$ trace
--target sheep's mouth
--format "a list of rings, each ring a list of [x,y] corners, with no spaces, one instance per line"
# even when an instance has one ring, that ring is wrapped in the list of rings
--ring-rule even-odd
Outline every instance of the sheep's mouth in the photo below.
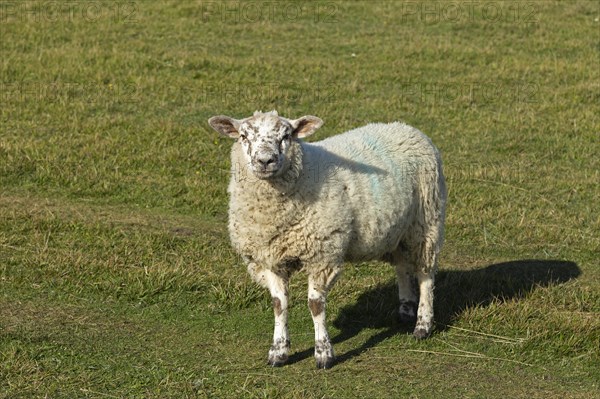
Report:
[[[254,167],[253,170],[254,174],[257,178],[265,180],[274,177],[278,174],[280,168],[276,167],[267,168],[259,167]]]
[[[273,171],[255,171],[254,173],[257,178],[264,180],[274,177],[277,173],[277,170]]]

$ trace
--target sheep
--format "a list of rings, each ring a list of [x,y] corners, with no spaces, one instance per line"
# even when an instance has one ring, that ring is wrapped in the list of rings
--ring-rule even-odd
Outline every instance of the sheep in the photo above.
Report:
[[[222,115],[209,118],[209,125],[223,135],[236,140],[231,149],[232,176],[228,188],[230,197],[228,230],[233,247],[242,257],[252,278],[270,291],[275,319],[273,342],[268,354],[268,364],[281,367],[288,360],[290,347],[287,323],[288,311],[288,282],[294,271],[305,271],[308,276],[308,305],[314,325],[315,339],[314,354],[317,368],[330,368],[336,358],[326,327],[325,311],[327,294],[340,274],[344,261],[384,260],[395,266],[400,303],[399,318],[404,323],[416,323],[413,334],[418,339],[425,339],[432,333],[434,279],[444,234],[445,205],[447,196],[440,154],[429,138],[417,129],[400,122],[370,124],[318,142],[309,143],[299,140],[313,134],[324,122],[316,116],[306,116],[293,120],[280,117],[276,111],[264,113],[256,111],[253,116],[238,120]],[[418,282],[418,294],[413,287],[413,281]]]

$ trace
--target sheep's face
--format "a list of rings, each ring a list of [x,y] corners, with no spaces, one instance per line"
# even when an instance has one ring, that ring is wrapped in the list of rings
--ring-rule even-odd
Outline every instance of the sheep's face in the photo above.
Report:
[[[239,139],[245,154],[249,166],[252,171],[258,178],[265,179],[275,176],[282,171],[287,159],[288,151],[291,145],[292,141],[293,128],[289,122],[282,118],[268,114],[262,114],[245,120],[242,122],[238,131],[240,136]]]
[[[248,166],[255,176],[261,179],[268,179],[279,175],[288,167],[288,154],[293,140],[307,136],[311,134],[323,124],[322,120],[313,116],[305,116],[295,120],[290,120],[279,116],[275,110],[267,113],[257,112],[251,117],[240,120],[236,120],[225,116],[216,116],[210,119],[209,123],[216,131],[229,137],[237,139],[240,143]]]

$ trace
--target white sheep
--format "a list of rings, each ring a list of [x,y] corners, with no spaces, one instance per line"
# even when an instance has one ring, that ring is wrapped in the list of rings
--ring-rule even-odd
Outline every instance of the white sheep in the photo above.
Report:
[[[339,275],[344,261],[369,260],[387,260],[396,268],[400,302],[399,314],[402,322],[417,322],[413,333],[416,338],[428,338],[433,328],[433,293],[438,254],[443,243],[446,191],[439,152],[428,137],[415,128],[402,123],[372,124],[314,143],[308,143],[298,140],[310,135],[323,124],[322,120],[313,116],[305,116],[295,120],[286,119],[274,112],[255,112],[253,116],[238,120],[223,115],[209,118],[209,123],[217,132],[236,140],[231,151],[232,175],[229,186],[229,232],[233,246],[243,258],[253,279],[270,290],[275,314],[274,337],[267,361],[273,366],[282,366],[288,359],[290,344],[287,325],[288,305],[288,280],[295,271],[304,270],[308,275],[308,303],[314,324],[316,364],[318,368],[330,368],[335,358],[325,323],[326,295]],[[418,295],[411,287],[414,276],[418,282]]]

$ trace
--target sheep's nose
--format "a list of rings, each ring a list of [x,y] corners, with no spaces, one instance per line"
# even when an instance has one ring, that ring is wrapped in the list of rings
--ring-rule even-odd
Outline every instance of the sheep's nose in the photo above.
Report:
[[[266,167],[270,165],[271,164],[275,163],[277,159],[277,155],[275,154],[269,157],[269,155],[265,155],[257,158],[257,160],[260,164],[261,166]]]

